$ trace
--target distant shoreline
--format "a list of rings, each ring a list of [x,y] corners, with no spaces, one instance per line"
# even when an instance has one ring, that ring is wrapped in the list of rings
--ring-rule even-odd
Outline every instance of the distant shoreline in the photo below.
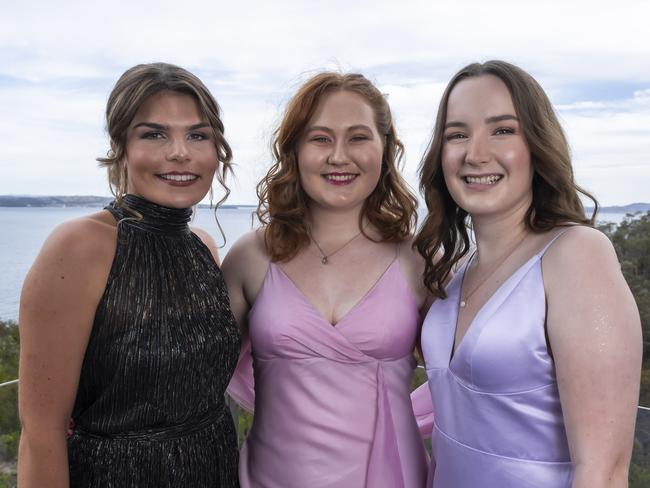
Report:
[[[88,196],[28,196],[6,195],[0,195],[0,208],[12,207],[13,208],[45,208],[49,207],[54,208],[83,207],[98,208],[102,208],[112,201],[114,197]],[[254,208],[257,206],[245,204],[240,205],[236,204],[224,204],[219,207],[225,209],[250,208]],[[198,208],[210,208],[210,205],[198,204]]]
[[[0,208],[7,207],[35,207],[39,208],[46,207],[64,208],[69,207],[81,207],[102,208],[114,199],[112,197],[90,196],[32,196],[10,195],[0,195]],[[599,208],[599,214],[606,213],[619,213],[617,214],[644,212],[650,211],[650,203],[633,203],[621,206],[604,206]],[[220,208],[226,209],[249,208],[256,208],[256,204],[224,204]],[[210,205],[199,204],[198,208],[210,208]],[[593,207],[586,207],[585,211],[589,213],[593,211]]]

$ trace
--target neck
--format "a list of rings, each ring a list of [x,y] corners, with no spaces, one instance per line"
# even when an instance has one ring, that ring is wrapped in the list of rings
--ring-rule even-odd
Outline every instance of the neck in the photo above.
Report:
[[[476,241],[478,255],[480,263],[485,263],[493,261],[500,258],[505,250],[512,246],[513,243],[521,240],[524,235],[530,232],[525,222],[525,217],[528,204],[514,209],[506,214],[495,216],[472,216],[473,229]]]
[[[312,236],[320,243],[335,243],[346,240],[360,232],[359,219],[361,208],[343,211],[332,211],[317,207],[311,208],[309,212]]]

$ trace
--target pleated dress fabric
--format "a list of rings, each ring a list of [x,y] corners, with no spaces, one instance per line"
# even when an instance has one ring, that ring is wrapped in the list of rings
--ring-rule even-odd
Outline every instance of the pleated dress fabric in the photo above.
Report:
[[[427,458],[411,405],[409,386],[414,367],[413,352],[420,322],[417,303],[396,259],[372,288],[335,326],[328,322],[307,299],[277,264],[271,262],[259,293],[248,317],[252,350],[245,350],[228,392],[244,406],[255,406],[253,425],[241,452],[240,481],[243,488],[423,488],[426,482]]]
[[[114,203],[107,208],[118,221],[117,247],[105,290],[98,306],[83,363],[73,412],[74,430],[68,442],[71,487],[133,488],[188,487],[238,487],[237,471],[238,459],[236,435],[231,415],[225,404],[224,392],[237,362],[240,343],[239,333],[230,309],[225,281],[209,250],[188,227],[192,209],[173,209],[160,206],[128,194],[123,203],[140,214],[142,219]]]
[[[438,488],[539,488],[543,487],[570,488],[573,472],[553,361],[548,349],[545,332],[546,306],[541,259],[548,246],[523,265],[507,279],[478,312],[452,356],[463,279],[467,262],[453,278],[447,288],[448,298],[434,302],[424,322],[422,333],[422,347],[433,404],[434,426],[432,437],[432,464],[429,487]]]

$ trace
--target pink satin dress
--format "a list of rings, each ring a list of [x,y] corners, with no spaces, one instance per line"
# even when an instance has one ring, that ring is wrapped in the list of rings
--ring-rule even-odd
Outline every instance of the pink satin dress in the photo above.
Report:
[[[276,264],[271,263],[255,303],[249,314],[249,325],[254,375],[254,422],[240,455],[240,482],[243,488],[315,488],[326,487],[421,488],[426,484],[427,457],[415,419],[409,393],[409,386],[415,362],[412,355],[420,321],[416,300],[396,259],[363,298],[334,326],[323,317]],[[244,352],[228,392],[245,407],[253,407],[251,357]]]

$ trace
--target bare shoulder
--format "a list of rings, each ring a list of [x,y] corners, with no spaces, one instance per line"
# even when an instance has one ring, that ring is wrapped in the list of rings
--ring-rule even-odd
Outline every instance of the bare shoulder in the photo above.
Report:
[[[210,251],[217,264],[220,264],[220,259],[218,251],[218,247],[214,239],[208,232],[203,229],[196,227],[191,227],[191,231],[197,236]]]
[[[117,234],[116,220],[106,211],[102,211],[65,222],[57,226],[47,238],[40,253],[53,257],[59,255],[66,260],[80,261],[87,264],[95,263],[100,264],[108,259],[112,260],[115,249]]]
[[[222,269],[227,280],[234,280],[243,282],[246,288],[252,287],[255,290],[257,284],[261,282],[269,264],[270,258],[267,253],[264,238],[263,229],[255,229],[241,236],[232,246],[225,257]]]
[[[230,249],[224,261],[235,262],[240,264],[244,261],[252,261],[257,264],[261,263],[268,263],[269,259],[265,246],[263,229],[259,228],[250,231],[241,236],[233,245]]]
[[[424,307],[429,301],[429,293],[424,285],[423,276],[425,265],[425,260],[413,245],[414,243],[414,236],[410,236],[399,244],[400,248],[399,258],[401,267],[418,302],[420,308]]]
[[[263,282],[270,260],[264,241],[263,229],[256,229],[245,234],[236,241],[228,252],[224,259],[222,270],[231,294],[231,302],[236,293],[241,293],[249,305],[253,304]]]
[[[75,322],[69,317],[88,308],[93,310],[105,287],[115,253],[117,238],[117,230],[114,218],[106,210],[66,222],[56,227],[45,242],[26,278],[22,289],[20,313],[21,321],[38,323],[65,316],[69,323]]]
[[[422,274],[425,263],[424,259],[414,246],[414,236],[410,236],[400,243],[400,259],[403,266],[414,269]]]
[[[606,235],[594,228],[576,225],[568,228],[553,242],[544,256],[543,261],[544,270],[557,275],[562,275],[575,272],[580,270],[598,272],[610,267],[619,268],[616,253],[612,244]]]

